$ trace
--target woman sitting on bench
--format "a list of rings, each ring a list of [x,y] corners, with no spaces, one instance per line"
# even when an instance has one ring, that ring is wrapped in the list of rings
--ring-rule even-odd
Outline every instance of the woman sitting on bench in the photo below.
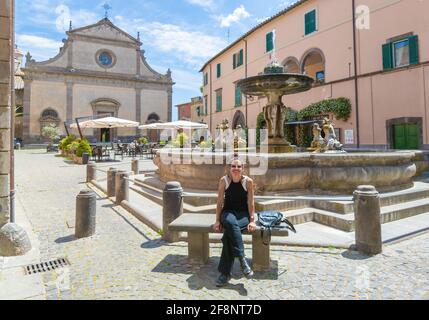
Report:
[[[231,278],[231,273],[235,257],[239,258],[242,272],[246,277],[250,277],[254,274],[245,257],[243,241],[241,231],[246,229],[250,232],[254,231],[256,227],[254,220],[254,200],[253,196],[254,192],[253,184],[253,180],[243,174],[243,164],[238,158],[234,158],[231,162],[228,174],[220,179],[218,190],[218,196],[216,212],[216,221],[213,227],[215,232],[220,232],[223,228],[224,232],[222,239],[223,247],[221,257],[218,268],[220,275],[216,282],[217,287],[225,286]]]

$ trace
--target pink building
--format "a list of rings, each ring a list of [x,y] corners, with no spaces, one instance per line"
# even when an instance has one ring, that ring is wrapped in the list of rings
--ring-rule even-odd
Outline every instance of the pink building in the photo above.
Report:
[[[283,97],[284,104],[298,111],[313,103],[327,99],[345,97],[351,101],[352,111],[347,121],[332,119],[339,130],[340,140],[348,146],[358,146],[362,148],[393,148],[402,149],[429,148],[428,116],[429,88],[429,20],[427,16],[429,1],[411,0],[301,0],[255,27],[216,55],[202,67],[204,81],[203,94],[208,116],[204,119],[213,134],[216,125],[226,118],[235,126],[243,123],[250,128],[256,128],[256,119],[267,100],[242,96],[235,84],[238,80],[261,73],[273,56],[285,66],[287,72],[307,73],[316,80],[313,88],[306,92]]]
[[[177,105],[176,106],[178,109],[178,119],[181,120],[191,120],[191,104],[192,103],[189,102],[185,103]]]

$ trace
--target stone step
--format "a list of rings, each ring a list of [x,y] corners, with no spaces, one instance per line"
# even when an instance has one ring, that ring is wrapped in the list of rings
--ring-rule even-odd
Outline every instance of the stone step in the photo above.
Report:
[[[160,205],[164,205],[163,204],[162,194],[161,196],[155,191],[144,186],[135,184],[137,185],[131,186],[130,185],[130,189],[134,191],[152,201]],[[215,213],[216,211],[216,205],[193,206],[189,204],[185,203],[183,205],[183,209],[184,213]]]
[[[283,212],[285,211],[298,209],[302,208],[309,207],[310,202],[305,200],[278,200],[274,199],[272,200],[255,200],[255,210],[257,211],[274,210]]]
[[[380,203],[381,207],[383,207],[410,202],[421,199],[429,198],[429,188],[421,186],[418,182],[413,189],[394,192],[386,193],[380,195]],[[354,213],[353,201],[322,201],[316,200],[311,202],[311,206],[315,208],[334,212],[342,214]]]
[[[429,198],[421,199],[404,203],[387,206],[381,208],[381,215],[382,223],[390,222],[414,216],[420,214],[429,212]]]

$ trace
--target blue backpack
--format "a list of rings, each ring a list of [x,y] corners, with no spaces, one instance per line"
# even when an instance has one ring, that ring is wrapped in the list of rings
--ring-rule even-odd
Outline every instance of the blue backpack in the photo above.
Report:
[[[296,233],[296,231],[292,223],[285,217],[284,217],[282,213],[277,211],[263,211],[257,212],[258,218],[258,222],[261,227],[261,234],[263,242],[266,246],[270,243],[271,239],[271,232],[272,228],[286,228]]]

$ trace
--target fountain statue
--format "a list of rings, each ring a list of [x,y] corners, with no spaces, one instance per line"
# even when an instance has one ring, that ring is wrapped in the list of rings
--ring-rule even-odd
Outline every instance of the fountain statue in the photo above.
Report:
[[[345,152],[342,148],[342,144],[338,141],[335,133],[334,126],[331,121],[328,120],[330,119],[324,118],[322,128],[325,135],[326,147],[325,151],[332,151],[332,150]]]
[[[314,123],[312,127],[313,139],[309,148],[306,149],[309,151],[313,151],[313,153],[330,152],[345,152],[342,147],[342,145],[337,139],[335,132],[333,123],[328,119],[324,117],[323,124],[321,129],[318,123]],[[320,135],[323,128],[324,138]]]
[[[284,132],[285,110],[286,108],[282,101],[282,96],[309,90],[314,80],[308,76],[300,74],[284,73],[284,67],[273,59],[264,70],[263,74],[247,78],[240,80],[236,85],[240,87],[243,94],[255,96],[264,96],[268,99],[268,103],[263,109],[264,117],[267,125],[268,133],[268,153],[277,153],[292,152],[296,150],[296,147],[291,145],[285,138]]]

